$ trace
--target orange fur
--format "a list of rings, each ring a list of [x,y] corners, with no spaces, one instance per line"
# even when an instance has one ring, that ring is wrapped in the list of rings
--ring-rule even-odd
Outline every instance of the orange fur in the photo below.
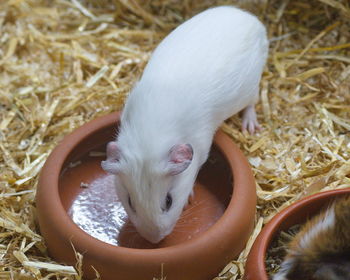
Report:
[[[337,200],[326,209],[305,224],[289,245],[289,251],[281,267],[281,271],[273,279],[286,279],[290,280],[299,279],[326,280],[350,279],[350,195]]]

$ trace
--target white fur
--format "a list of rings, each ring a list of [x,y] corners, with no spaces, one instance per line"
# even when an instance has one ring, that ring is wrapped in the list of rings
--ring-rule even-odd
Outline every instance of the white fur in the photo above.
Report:
[[[268,42],[265,28],[255,16],[233,7],[219,7],[206,10],[182,24],[167,36],[156,49],[144,71],[142,78],[135,86],[128,98],[121,119],[121,126],[117,141],[121,157],[118,166],[118,193],[132,221],[142,236],[153,242],[157,242],[170,233],[179,217],[191,191],[198,171],[207,158],[214,134],[218,126],[227,118],[257,101],[259,83],[268,52]],[[170,176],[166,173],[167,159],[170,149],[177,144],[191,144],[194,152],[191,164],[185,171],[175,176]],[[173,204],[169,212],[164,213],[161,209],[168,191],[172,194]],[[137,213],[134,213],[128,205],[128,194]]]
[[[287,280],[286,276],[287,276],[290,270],[293,266],[296,259],[302,252],[300,251],[309,247],[314,241],[320,233],[329,229],[335,225],[335,218],[334,205],[333,207],[328,208],[323,217],[301,237],[296,249],[291,249],[290,257],[283,261],[281,265],[280,270],[274,275],[273,280]]]
[[[287,280],[287,278],[286,277],[290,269],[293,267],[294,263],[294,259],[290,258],[282,262],[282,263],[278,272],[273,276],[273,280]]]
[[[310,243],[314,242],[314,239],[322,232],[329,229],[329,228],[334,227],[335,223],[335,217],[334,206],[328,208],[324,216],[320,219],[318,223],[317,223],[312,227],[311,227],[309,231],[305,233],[303,237],[300,239],[299,246],[302,249],[308,248],[310,245]]]

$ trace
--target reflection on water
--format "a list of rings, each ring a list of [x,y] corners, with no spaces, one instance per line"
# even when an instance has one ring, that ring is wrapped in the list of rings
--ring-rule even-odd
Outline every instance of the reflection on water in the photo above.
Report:
[[[118,200],[114,184],[114,175],[107,175],[109,176],[104,176],[97,179],[85,186],[86,188],[77,196],[68,212],[75,224],[76,224],[83,230],[90,235],[100,240],[113,245],[118,245],[118,237],[121,229],[127,220],[127,215],[119,200]]]
[[[202,169],[197,179],[194,189],[194,197],[190,198],[190,202],[185,208],[172,233],[169,235],[158,244],[153,244],[147,241],[139,235],[133,225],[128,219],[126,212],[117,197],[115,184],[113,175],[108,175],[103,172],[95,174],[90,173],[86,170],[102,170],[100,167],[100,160],[95,158],[90,158],[83,160],[81,164],[71,167],[62,178],[61,184],[66,187],[68,192],[74,189],[75,192],[73,201],[68,212],[74,222],[83,230],[90,235],[100,240],[113,245],[131,248],[161,248],[175,245],[197,237],[202,233],[209,229],[223,214],[230,200],[232,188],[230,178],[230,172],[226,162],[218,152],[212,151],[212,155]]]

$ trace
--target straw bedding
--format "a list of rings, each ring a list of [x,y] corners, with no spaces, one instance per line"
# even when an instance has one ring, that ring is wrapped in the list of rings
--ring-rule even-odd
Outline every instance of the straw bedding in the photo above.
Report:
[[[184,20],[209,7],[224,4],[235,4],[257,14],[266,25],[271,42],[269,59],[261,82],[261,98],[257,106],[258,118],[264,129],[258,134],[250,135],[241,132],[239,116],[232,117],[222,127],[242,149],[250,161],[256,177],[258,200],[256,226],[245,250],[223,270],[216,280],[241,279],[244,271],[244,263],[252,243],[264,224],[279,211],[304,196],[325,190],[349,187],[350,161],[349,122],[350,102],[350,6],[347,0],[263,0],[259,1],[159,0],[149,1],[143,0],[1,0],[0,8],[0,279],[81,279],[81,256],[77,253],[77,267],[71,267],[56,263],[48,257],[44,243],[36,223],[35,196],[38,174],[49,153],[64,136],[88,121],[113,111],[120,110],[131,87],[140,75],[155,46],[170,31]]]

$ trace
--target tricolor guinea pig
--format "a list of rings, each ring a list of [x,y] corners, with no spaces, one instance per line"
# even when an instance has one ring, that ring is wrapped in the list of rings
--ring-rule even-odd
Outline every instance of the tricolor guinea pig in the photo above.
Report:
[[[285,259],[282,263],[278,273],[274,275],[273,280],[350,280],[350,196],[348,196],[337,200],[329,207],[324,211],[307,222],[291,242],[288,248],[288,253]]]
[[[107,159],[101,163],[104,170],[115,175],[117,193],[131,221],[142,236],[151,242],[157,243],[171,232],[190,196],[198,171],[207,158],[215,132],[224,120],[244,109],[242,127],[252,132],[258,128],[254,105],[258,99],[259,84],[268,53],[268,42],[265,27],[254,15],[231,6],[223,6],[206,10],[183,23],[170,33],[155,49],[140,79],[133,88],[128,97],[122,113],[119,131],[116,139],[107,145]]]

